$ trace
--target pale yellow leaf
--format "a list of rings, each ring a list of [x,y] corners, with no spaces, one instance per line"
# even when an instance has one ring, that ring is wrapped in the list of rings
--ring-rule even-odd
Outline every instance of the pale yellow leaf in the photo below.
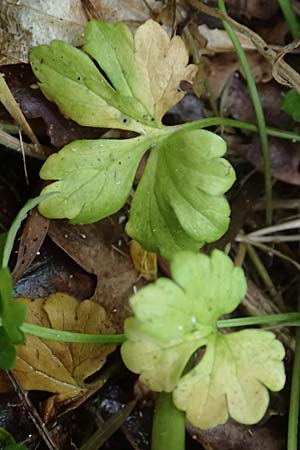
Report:
[[[188,65],[189,55],[181,36],[174,36],[171,40],[168,35],[158,23],[150,19],[146,23],[139,27],[134,37],[135,49],[135,62],[138,70],[132,70],[131,86],[135,97],[141,101],[149,113],[155,120],[160,121],[163,115],[183,98],[184,93],[180,88],[181,80],[192,81],[197,71],[197,66],[192,64]]]
[[[157,254],[155,253],[144,250],[142,246],[136,241],[132,240],[129,247],[132,260],[135,268],[140,274],[143,278],[149,281],[154,281],[157,277]]]

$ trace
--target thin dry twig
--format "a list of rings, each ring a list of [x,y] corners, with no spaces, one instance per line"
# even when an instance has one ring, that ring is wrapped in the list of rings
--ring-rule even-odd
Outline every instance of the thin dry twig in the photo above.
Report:
[[[280,231],[290,230],[300,228],[300,219],[296,219],[296,220],[291,221],[263,228],[247,234],[248,237],[251,238],[255,236],[261,236]],[[298,201],[298,207],[299,205],[299,199]]]
[[[49,450],[59,450],[56,444],[52,439],[46,426],[39,415],[35,407],[28,396],[28,393],[24,390],[19,382],[12,372],[6,370],[6,373],[15,390],[21,401],[26,411],[30,417],[36,428],[41,438],[42,438]]]
[[[266,252],[274,255],[290,263],[300,271],[300,264],[296,261],[288,256],[277,250],[271,247],[259,242],[254,241],[254,240],[249,238],[249,237],[241,235],[239,235],[235,237],[236,242],[243,242],[247,244],[250,244]]]
[[[9,134],[0,128],[0,144],[8,148],[16,151],[21,152],[21,147],[19,139]],[[46,159],[46,155],[45,152],[40,151],[39,153],[35,151],[34,144],[28,144],[23,142],[23,148],[26,155],[33,157],[37,159],[44,160]]]
[[[296,39],[293,41],[285,46],[278,52],[277,57],[272,67],[272,74],[275,79],[276,80],[281,84],[285,85],[285,81],[282,77],[279,68],[280,70],[280,63],[283,59],[285,55],[292,52],[297,48],[299,47],[300,43],[300,39]]]

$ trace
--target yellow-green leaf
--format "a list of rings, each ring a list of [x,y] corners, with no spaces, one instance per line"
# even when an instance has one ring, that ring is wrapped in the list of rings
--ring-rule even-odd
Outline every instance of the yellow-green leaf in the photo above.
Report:
[[[282,361],[285,355],[284,347],[276,338],[273,333],[261,330],[244,330],[240,332],[222,335],[217,334],[209,338],[205,355],[198,365],[180,380],[173,394],[175,405],[186,412],[188,420],[195,426],[204,429],[211,428],[226,422],[229,417],[241,423],[249,425],[259,422],[266,412],[269,402],[268,388],[272,391],[278,391],[282,389],[285,383],[285,373]]]

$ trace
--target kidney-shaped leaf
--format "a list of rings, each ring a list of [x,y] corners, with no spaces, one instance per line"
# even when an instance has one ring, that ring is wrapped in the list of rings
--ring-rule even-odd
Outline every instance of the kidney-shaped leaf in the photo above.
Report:
[[[268,390],[277,391],[284,387],[285,377],[283,361],[285,350],[273,333],[262,330],[244,330],[236,333],[222,334],[216,329],[219,316],[232,312],[239,304],[246,292],[246,283],[242,269],[234,266],[230,258],[216,249],[210,257],[189,252],[179,252],[171,263],[172,280],[160,279],[142,289],[131,298],[130,302],[135,316],[125,321],[125,333],[128,340],[122,345],[121,353],[126,366],[134,372],[140,374],[140,380],[153,390],[172,392],[176,407],[187,412],[187,417],[193,425],[202,428],[210,428],[226,422],[229,416],[241,423],[252,424],[260,420],[265,413],[269,400]],[[196,349],[207,345],[204,355],[197,365],[181,377],[191,356]]]
[[[242,270],[234,267],[230,259],[222,252],[214,251],[212,258],[204,255],[195,255],[189,252],[183,252],[176,255],[171,265],[174,281],[166,279],[160,279],[142,289],[129,300],[136,317],[128,319],[125,323],[125,334],[129,340],[122,345],[122,357],[128,368],[136,373],[141,373],[141,379],[154,390],[160,390],[171,391],[175,386],[189,358],[198,347],[205,344],[209,335],[216,332],[216,320],[220,315],[230,312],[236,308],[245,294],[246,284]],[[219,275],[224,274],[224,297],[213,284]]]
[[[132,203],[129,221],[126,228],[127,233],[141,243],[143,247],[151,251],[160,252],[164,257],[169,257],[179,250],[196,250],[205,242],[212,242],[222,236],[228,227],[230,210],[229,206],[223,195],[232,185],[235,179],[235,174],[230,164],[222,158],[226,150],[226,144],[220,137],[206,130],[184,130],[174,133],[166,138],[152,151]]]
[[[217,334],[209,338],[205,355],[198,365],[180,380],[173,394],[175,405],[180,409],[186,411],[188,420],[195,426],[204,429],[211,428],[226,422],[229,416],[241,423],[251,425],[261,420],[267,409],[269,402],[269,396],[268,389],[275,391],[281,390],[285,383],[285,375],[283,361],[285,353],[283,346],[275,337],[273,333],[261,330],[244,330],[239,332],[225,335]]]
[[[209,327],[205,327],[189,338],[183,334],[181,328],[178,332],[178,337],[170,340],[157,338],[151,335],[146,333],[142,322],[134,318],[127,318],[125,325],[125,333],[128,340],[122,345],[121,352],[123,360],[128,368],[133,372],[139,374],[141,382],[154,391],[161,392],[161,391],[172,392],[176,385],[190,357],[197,348],[206,343],[206,335],[211,331]]]

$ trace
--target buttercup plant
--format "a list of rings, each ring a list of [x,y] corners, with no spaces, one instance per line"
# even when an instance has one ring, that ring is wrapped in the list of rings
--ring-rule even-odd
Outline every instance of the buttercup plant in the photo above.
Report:
[[[182,252],[175,256],[171,264],[172,280],[162,278],[142,289],[130,299],[130,303],[135,316],[127,319],[125,325],[125,333],[128,339],[123,345],[121,351],[124,362],[130,370],[140,374],[141,381],[154,391],[172,392],[175,405],[180,409],[186,411],[187,417],[194,426],[206,429],[226,422],[229,416],[244,424],[252,424],[258,422],[265,414],[269,401],[268,388],[273,391],[280,391],[285,383],[285,374],[283,360],[285,353],[283,346],[270,331],[246,329],[238,332],[223,334],[218,331],[217,321],[220,316],[233,312],[241,302],[246,292],[246,283],[242,268],[234,267],[230,258],[218,250],[214,250],[211,257],[201,254]],[[205,347],[204,355],[198,364],[183,376],[183,371],[194,352],[201,347]]]
[[[284,348],[272,332],[252,328],[225,334],[219,330],[239,320],[239,325],[270,323],[285,324],[289,319],[299,326],[299,314],[286,314],[245,319],[219,320],[221,316],[232,313],[238,306],[246,293],[246,281],[242,269],[234,266],[229,257],[216,249],[210,256],[196,253],[203,244],[217,240],[228,229],[230,209],[224,194],[234,183],[235,173],[229,162],[222,158],[227,148],[223,139],[211,132],[197,128],[199,123],[165,126],[162,122],[163,115],[184,97],[179,81],[192,81],[197,67],[188,63],[188,52],[180,36],[171,39],[158,23],[150,20],[137,29],[134,38],[126,24],[89,21],[85,34],[82,51],[60,41],[33,48],[30,53],[30,61],[41,90],[47,98],[57,104],[61,112],[81,125],[126,130],[136,135],[126,139],[103,139],[74,141],[47,159],[40,172],[42,179],[55,181],[44,189],[41,197],[29,201],[20,212],[7,235],[3,236],[0,278],[0,365],[4,370],[12,368],[16,354],[15,345],[24,342],[24,332],[45,339],[77,343],[122,344],[121,353],[125,364],[153,391],[171,393],[174,403],[196,427],[209,428],[225,422],[230,417],[241,423],[252,424],[260,420],[266,412],[269,400],[269,391],[279,391],[285,385]],[[171,260],[172,280],[161,278],[132,296],[130,302],[134,315],[125,321],[125,335],[97,335],[51,329],[24,322],[24,308],[11,300],[12,286],[8,263],[17,229],[29,210],[38,204],[42,214],[50,218],[67,218],[73,223],[92,223],[117,212],[129,199],[138,165],[148,150],[149,154],[144,172],[133,196],[126,232],[147,250],[157,252]],[[245,128],[255,130],[255,125],[239,123]],[[204,119],[203,123],[213,124],[213,120]]]
[[[180,250],[197,250],[206,242],[213,242],[226,232],[229,222],[230,207],[223,195],[232,185],[235,179],[234,169],[222,158],[227,148],[222,138],[208,131],[184,129],[184,125],[167,127],[162,124],[162,116],[183,97],[184,93],[179,86],[181,80],[192,81],[197,67],[188,63],[188,52],[180,36],[175,36],[171,40],[161,26],[151,19],[137,29],[134,38],[126,25],[121,23],[113,24],[100,21],[89,21],[85,34],[85,44],[82,51],[60,41],[54,41],[48,46],[39,46],[31,49],[30,57],[32,68],[46,97],[56,103],[62,112],[81,125],[128,130],[140,135],[127,139],[110,139],[84,140],[73,142],[48,158],[41,170],[40,175],[44,180],[58,180],[45,188],[43,193],[56,193],[41,203],[40,212],[50,218],[68,218],[74,223],[91,223],[113,214],[123,206],[129,197],[138,165],[144,154],[150,149],[150,154],[142,177],[133,198],[126,232],[146,249],[157,252],[168,258]],[[99,65],[104,75],[98,70],[93,60]]]

